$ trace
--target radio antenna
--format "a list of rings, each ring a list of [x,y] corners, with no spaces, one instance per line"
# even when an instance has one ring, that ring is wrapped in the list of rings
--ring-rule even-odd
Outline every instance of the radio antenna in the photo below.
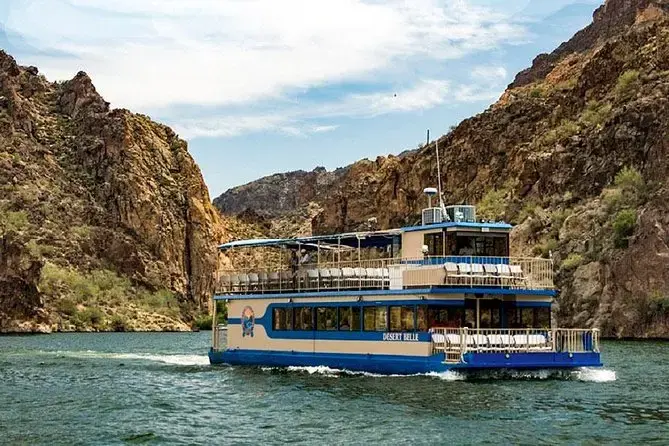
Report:
[[[442,183],[440,169],[440,163],[438,143],[439,139],[438,137],[435,141],[435,145],[437,165],[438,184],[439,204],[445,216],[445,207],[443,199],[442,188]]]

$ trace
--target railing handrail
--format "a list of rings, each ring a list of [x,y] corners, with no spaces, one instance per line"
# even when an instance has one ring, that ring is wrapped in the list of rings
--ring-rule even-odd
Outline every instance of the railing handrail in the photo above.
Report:
[[[430,331],[432,335],[433,352],[443,352],[447,359],[453,355],[459,355],[460,361],[464,361],[464,354],[471,352],[503,352],[507,353],[524,352],[543,352],[566,353],[599,352],[600,333],[598,328],[584,329],[562,328],[452,328],[432,327]]]

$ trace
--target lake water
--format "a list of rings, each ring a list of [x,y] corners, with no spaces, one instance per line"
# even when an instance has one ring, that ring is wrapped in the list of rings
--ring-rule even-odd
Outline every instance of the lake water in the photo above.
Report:
[[[547,372],[467,376],[451,373],[429,376],[385,377],[340,373],[329,369],[307,368],[288,370],[209,366],[206,354],[210,338],[208,332],[176,334],[111,333],[107,334],[64,334],[0,337],[0,442],[10,444],[284,444],[556,444],[644,443],[669,444],[669,343],[656,342],[603,342],[603,358],[607,368],[555,375]]]

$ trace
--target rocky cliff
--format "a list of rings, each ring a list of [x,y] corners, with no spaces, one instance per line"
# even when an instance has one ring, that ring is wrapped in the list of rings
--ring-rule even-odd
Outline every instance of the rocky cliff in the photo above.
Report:
[[[667,0],[609,0],[594,13],[593,23],[551,54],[537,57],[532,67],[519,74],[498,102],[482,113],[465,121],[439,140],[445,196],[447,202],[478,204],[481,216],[506,220],[518,224],[512,235],[514,255],[554,256],[560,293],[558,315],[561,326],[597,326],[610,336],[669,336],[669,191],[665,182],[669,171],[669,18]],[[422,188],[436,184],[436,164],[434,144],[400,158],[392,156],[363,160],[348,167],[330,187],[327,200],[318,201],[323,210],[311,221],[315,233],[356,229],[372,217],[376,217],[380,227],[393,227],[415,222],[424,203]],[[244,187],[252,197],[253,183]]]
[[[112,109],[96,91],[89,77],[82,71],[68,82],[52,83],[39,74],[36,67],[20,67],[10,55],[0,52],[0,330],[143,329],[187,329],[194,316],[204,309],[211,291],[216,260],[215,244],[220,236],[219,217],[212,205],[200,172],[187,150],[186,144],[170,128],[123,109]]]

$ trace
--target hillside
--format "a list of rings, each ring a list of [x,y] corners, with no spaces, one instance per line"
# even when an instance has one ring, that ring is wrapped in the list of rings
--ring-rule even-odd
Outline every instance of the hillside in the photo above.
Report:
[[[100,330],[187,330],[195,317],[205,311],[213,283],[213,273],[217,262],[215,244],[221,236],[220,219],[212,205],[200,172],[187,150],[186,144],[170,128],[123,109],[112,110],[98,93],[87,75],[81,71],[71,80],[60,83],[49,82],[35,67],[21,67],[5,52],[0,53],[0,331]]]
[[[554,256],[560,291],[558,317],[561,326],[599,326],[608,336],[669,337],[669,192],[667,186],[669,139],[669,2],[665,0],[609,0],[594,13],[593,23],[548,55],[538,55],[532,66],[519,74],[502,97],[485,112],[466,120],[440,139],[443,180],[448,203],[477,203],[482,217],[502,218],[518,225],[512,235],[513,255]],[[354,163],[329,187],[327,200],[316,200],[322,211],[311,221],[314,233],[350,230],[362,226],[369,217],[376,217],[380,227],[393,227],[416,221],[424,201],[421,190],[436,183],[436,162],[433,145],[401,157],[390,156]],[[245,186],[249,204],[253,202],[253,183]]]

